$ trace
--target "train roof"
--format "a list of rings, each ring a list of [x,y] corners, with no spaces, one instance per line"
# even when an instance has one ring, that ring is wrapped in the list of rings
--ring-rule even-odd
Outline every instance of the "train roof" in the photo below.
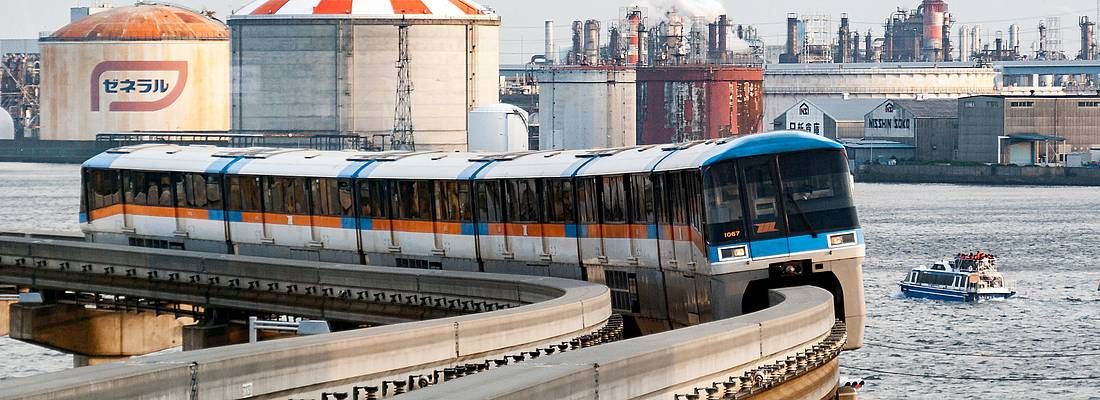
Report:
[[[85,168],[121,169],[262,175],[412,179],[473,179],[538,178],[604,175],[700,168],[727,160],[781,152],[821,149],[844,150],[840,143],[823,137],[802,132],[785,131],[751,135],[742,137],[667,145],[654,145],[611,149],[530,151],[509,153],[428,152],[373,152],[254,148],[227,148],[157,144],[139,145],[113,149],[96,156],[84,163]]]

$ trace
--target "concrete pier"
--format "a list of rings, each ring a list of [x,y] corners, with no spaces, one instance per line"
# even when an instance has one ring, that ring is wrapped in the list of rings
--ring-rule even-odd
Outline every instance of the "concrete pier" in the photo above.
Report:
[[[99,310],[71,304],[37,304],[15,303],[10,305],[10,336],[18,340],[74,354],[74,366],[78,367],[122,360],[132,356],[148,354],[182,345],[182,326],[191,322],[189,318],[179,319],[172,315],[158,315],[152,312],[119,312]]]
[[[0,336],[5,336],[9,334],[10,326],[10,314],[9,309],[10,305],[16,303],[18,299],[10,298],[0,298]]]

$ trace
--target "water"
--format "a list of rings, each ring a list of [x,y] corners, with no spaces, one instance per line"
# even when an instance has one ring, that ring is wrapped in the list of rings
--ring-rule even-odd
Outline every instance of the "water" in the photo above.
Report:
[[[1100,190],[1093,188],[994,187],[973,186],[856,184],[857,201],[868,244],[865,278],[868,314],[866,347],[843,355],[843,377],[866,380],[861,399],[948,398],[985,397],[1011,399],[1049,398],[1100,399],[1100,291],[1100,268],[1095,267],[1100,256]],[[0,163],[0,220],[0,230],[77,231],[78,170],[76,166]],[[904,299],[895,284],[912,266],[954,253],[979,249],[999,255],[1006,278],[1017,281],[1019,293],[1014,299],[971,305]],[[0,337],[0,379],[60,370],[71,366],[70,356]],[[1096,379],[1073,381],[986,380],[990,378],[1091,377]],[[1029,358],[1003,358],[1014,353]],[[983,380],[944,379],[943,377],[987,379]],[[872,373],[858,368],[880,370]]]

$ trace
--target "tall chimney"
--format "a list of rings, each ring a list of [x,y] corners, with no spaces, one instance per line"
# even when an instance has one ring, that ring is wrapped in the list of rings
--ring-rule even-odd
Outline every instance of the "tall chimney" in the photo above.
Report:
[[[544,55],[548,63],[549,64],[555,64],[556,60],[557,60],[556,49],[554,34],[554,22],[548,19],[545,23],[545,37],[544,35],[545,43]]]
[[[584,27],[585,34],[584,37],[584,48],[586,64],[591,65],[595,65],[600,63],[599,57],[600,35],[600,22],[597,20],[586,20]]]
[[[850,61],[849,53],[850,51],[850,46],[849,42],[851,38],[848,14],[844,13],[841,18],[841,23],[838,35],[838,40],[837,51],[834,58],[834,63],[844,63]]]
[[[780,58],[780,63],[799,63],[798,48],[798,39],[797,35],[798,25],[798,15],[793,13],[788,13],[787,18],[787,30],[786,51]]]
[[[864,58],[866,62],[874,62],[874,53],[873,55],[874,49],[872,33],[869,29],[865,37],[865,58]]]
[[[572,26],[572,48],[570,56],[569,64],[581,64],[581,61],[584,57],[583,41],[584,31],[584,26],[582,21],[573,21]]]
[[[1095,22],[1091,21],[1088,16],[1082,16],[1080,19],[1081,47],[1078,58],[1082,60],[1091,60],[1095,59]]]
[[[708,52],[707,54],[708,62],[712,63],[717,61],[718,55],[717,57],[718,34],[717,23],[708,23]]]
[[[860,53],[860,34],[857,29],[857,31],[852,33],[852,49],[850,59],[851,62],[858,62],[861,60]]]
[[[719,15],[718,23],[719,27],[718,28],[719,32],[718,51],[719,62],[725,62],[728,48],[728,33],[729,23],[726,15]]]

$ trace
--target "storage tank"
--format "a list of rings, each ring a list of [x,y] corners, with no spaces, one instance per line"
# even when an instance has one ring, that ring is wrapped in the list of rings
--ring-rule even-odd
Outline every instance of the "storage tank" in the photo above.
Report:
[[[14,139],[15,133],[15,127],[14,122],[11,116],[6,110],[0,109],[0,140],[10,140]]]
[[[512,152],[528,150],[529,146],[528,126],[529,116],[527,112],[517,106],[509,104],[491,104],[477,107],[469,113],[469,152]]]
[[[638,118],[640,122],[639,144],[658,144],[725,137],[762,132],[764,99],[763,82],[763,70],[759,68],[709,65],[638,68]]]
[[[114,8],[82,18],[41,39],[41,120],[40,138],[44,140],[94,140],[96,133],[138,131],[178,132],[223,131],[229,130],[229,50],[228,29],[219,21],[180,7],[157,4],[138,3],[132,6]]]
[[[405,47],[412,94],[408,94],[416,150],[467,150],[468,113],[479,105],[498,103],[500,18],[485,8],[468,0],[432,1],[326,0],[255,0],[237,11],[228,21],[232,33],[233,97],[232,129],[237,134],[300,133],[356,135],[386,142],[394,130],[398,97],[398,70],[399,48]]]
[[[539,70],[537,78],[540,85],[539,96],[539,150],[608,148],[636,145],[637,108],[636,97],[637,90],[635,69],[627,67],[606,66],[596,67],[562,67]]]

